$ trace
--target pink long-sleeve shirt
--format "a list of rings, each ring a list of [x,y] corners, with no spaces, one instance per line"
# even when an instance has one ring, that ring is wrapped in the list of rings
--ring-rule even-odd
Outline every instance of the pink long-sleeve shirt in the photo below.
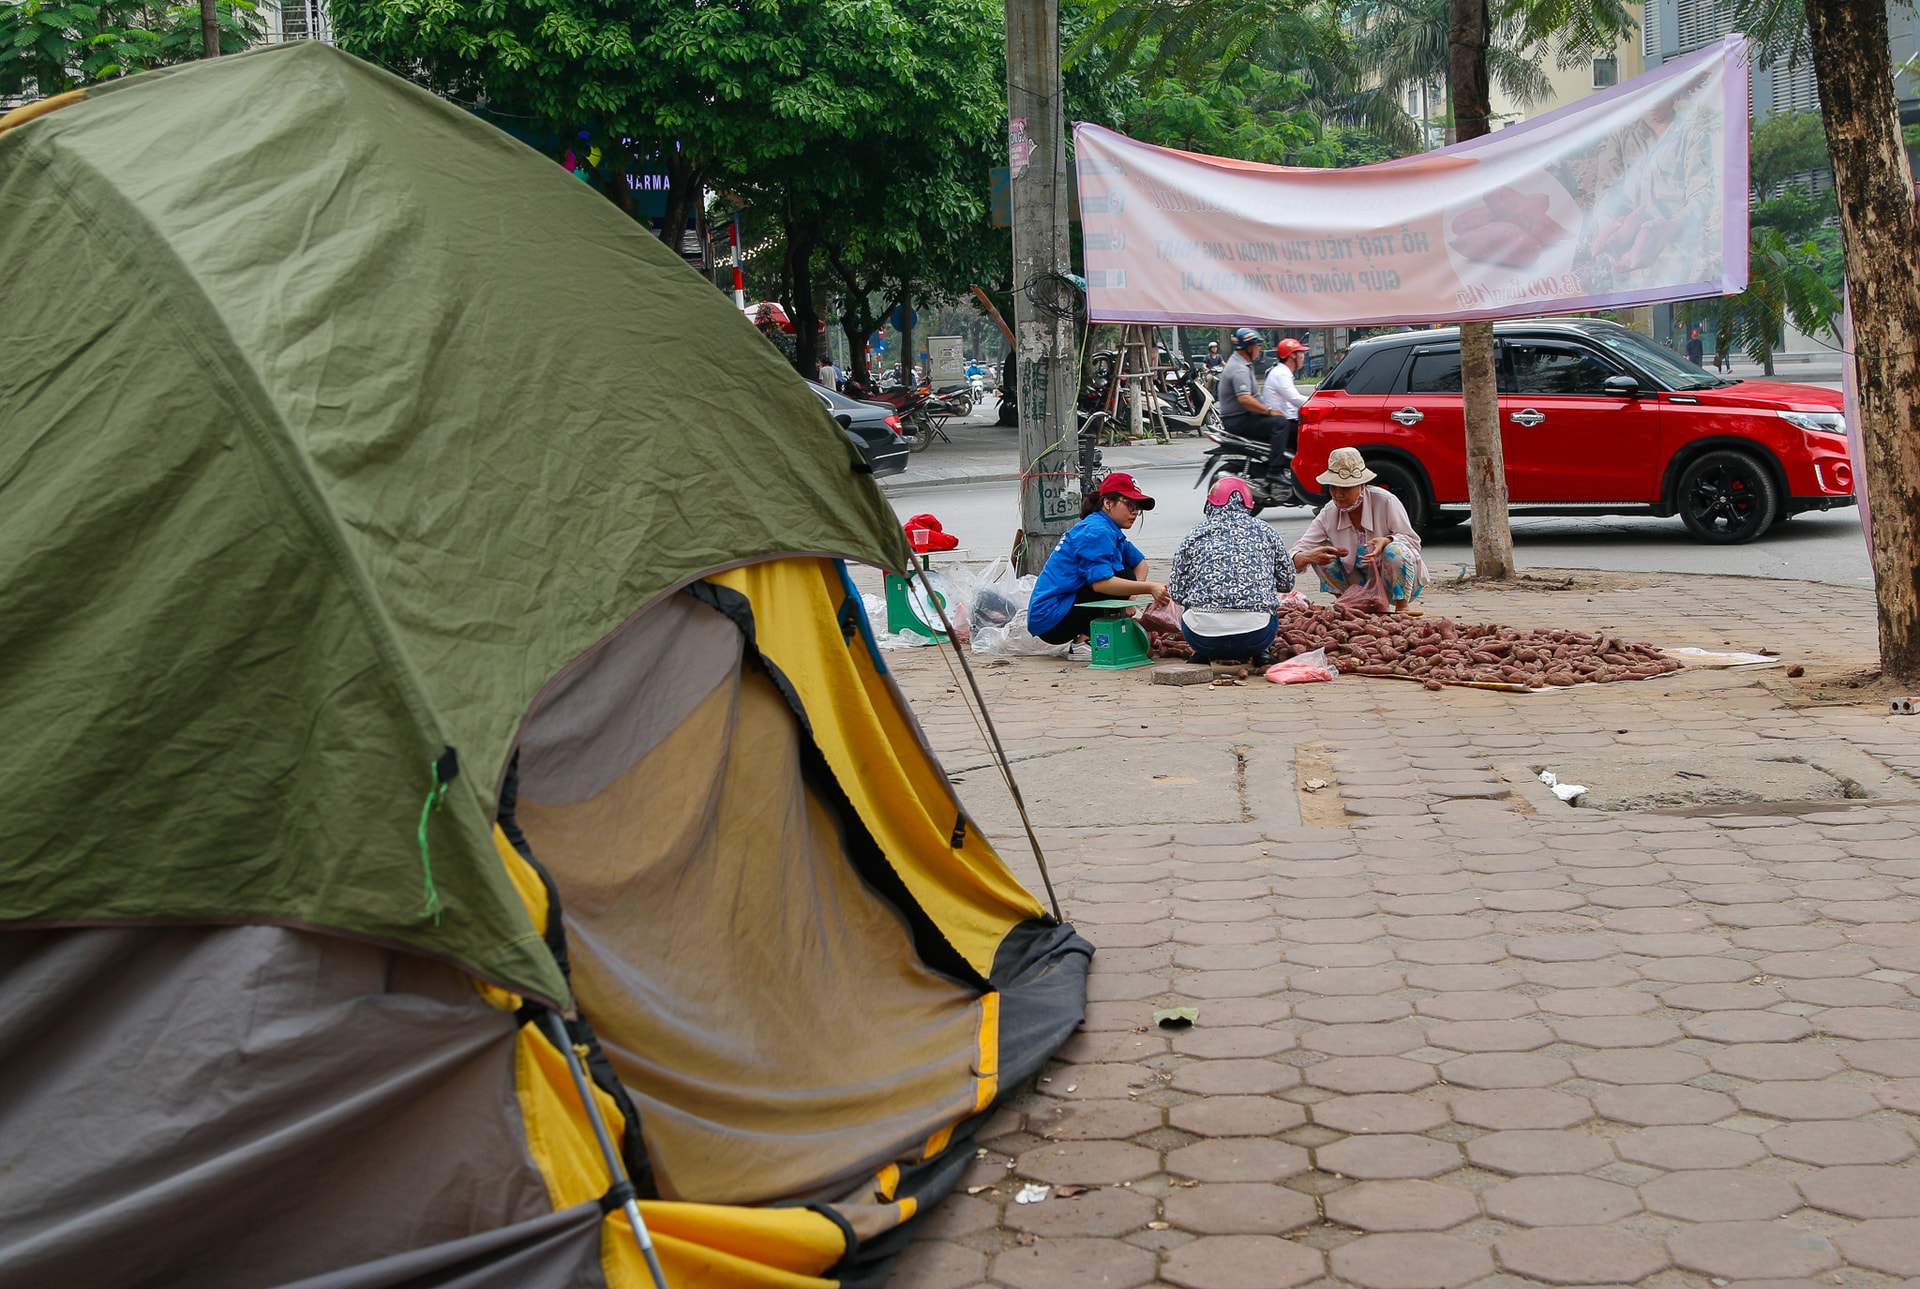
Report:
[[[1348,516],[1331,499],[1323,506],[1292,550],[1295,555],[1313,547],[1329,545],[1343,548],[1347,553],[1339,562],[1349,570],[1355,567],[1355,553],[1363,541],[1375,549],[1388,540],[1400,542],[1415,555],[1422,585],[1429,580],[1419,538],[1403,505],[1388,490],[1370,484],[1364,490],[1357,516]]]

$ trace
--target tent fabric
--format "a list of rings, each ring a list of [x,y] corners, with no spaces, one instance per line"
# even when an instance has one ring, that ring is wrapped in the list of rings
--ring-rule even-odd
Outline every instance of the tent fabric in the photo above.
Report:
[[[0,933],[0,1288],[193,1284],[198,1289],[253,1289],[307,1278],[547,1218],[554,1208],[521,1134],[515,1102],[515,1018],[483,1002],[465,975],[420,957],[333,936],[266,926],[20,930]],[[576,1262],[583,1285],[597,1278],[597,1258]]]
[[[510,826],[561,891],[575,993],[638,1110],[650,1169],[662,1196],[735,1204],[827,1203],[869,1252],[950,1186],[969,1155],[970,1125],[1065,1040],[1082,1015],[1088,945],[1044,915],[968,821],[863,637],[840,624],[865,618],[834,562],[792,558],[715,575],[636,618],[548,689],[522,729]],[[671,704],[646,697],[662,682],[683,690]],[[608,730],[597,717],[606,711],[640,713]]]
[[[489,841],[493,799],[508,747],[539,689],[649,601],[707,572],[788,553],[842,556],[899,570],[910,557],[888,506],[816,399],[724,299],[668,249],[548,160],[418,87],[313,41],[131,77],[0,135],[0,584],[0,775],[12,788],[0,827],[0,922],[280,921],[414,947],[516,991],[559,1002],[565,989],[504,884]],[[428,824],[426,856],[415,838],[436,762],[450,746],[464,768]],[[685,380],[725,353],[723,380]],[[142,862],[128,865],[121,839],[138,835]]]
[[[560,169],[456,109],[339,52],[310,42],[131,78],[0,132],[0,681],[0,1119],[0,1285],[177,1283],[350,1289],[645,1286],[592,1126],[596,1112],[620,1145],[675,1289],[874,1289],[911,1227],[967,1167],[973,1130],[1080,1022],[1091,946],[1043,912],[967,817],[874,646],[843,560],[908,567],[893,513],[818,402],[708,283]],[[538,1020],[577,1004],[566,1025],[594,1086],[588,1105]],[[683,372],[711,362],[732,378],[686,386]]]

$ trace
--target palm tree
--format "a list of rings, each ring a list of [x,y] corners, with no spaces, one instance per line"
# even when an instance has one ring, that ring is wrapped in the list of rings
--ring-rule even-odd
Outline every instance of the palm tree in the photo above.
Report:
[[[1363,0],[1350,11],[1360,32],[1354,46],[1358,63],[1384,91],[1397,98],[1413,87],[1421,93],[1423,126],[1429,121],[1428,86],[1442,85],[1447,118],[1451,119],[1451,52],[1449,40],[1450,0]],[[1524,23],[1517,13],[1499,20],[1487,53],[1487,75],[1506,97],[1525,108],[1541,101],[1551,92],[1551,84],[1537,62],[1539,50],[1522,44]]]

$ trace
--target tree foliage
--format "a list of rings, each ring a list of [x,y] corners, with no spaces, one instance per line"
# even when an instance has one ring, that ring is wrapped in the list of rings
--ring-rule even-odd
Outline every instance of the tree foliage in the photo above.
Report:
[[[1828,165],[1825,133],[1818,112],[1786,112],[1773,114],[1753,122],[1750,131],[1749,156],[1749,178],[1754,197],[1764,199],[1794,178],[1808,172],[1824,170]]]
[[[198,3],[170,5],[95,3],[90,0],[0,0],[0,97],[38,98],[121,76],[199,58],[203,49]],[[218,0],[221,53],[238,53],[261,38],[262,26],[253,0]]]

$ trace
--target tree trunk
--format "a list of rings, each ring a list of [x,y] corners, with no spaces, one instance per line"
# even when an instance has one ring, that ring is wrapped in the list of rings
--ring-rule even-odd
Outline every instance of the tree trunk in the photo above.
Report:
[[[220,55],[220,41],[217,5],[216,0],[199,0],[199,9],[202,45],[201,59],[210,59]]]
[[[903,285],[899,298],[898,306],[900,323],[899,330],[901,353],[899,358],[902,382],[910,388],[917,387],[913,375],[915,318],[912,310],[910,285]]]
[[[1811,48],[1837,193],[1853,327],[1864,488],[1871,505],[1871,558],[1876,584],[1882,671],[1902,685],[1920,681],[1920,435],[1914,428],[1920,416],[1920,264],[1912,174],[1903,143],[1894,91],[1885,6],[1856,0],[1806,0]]]
[[[686,222],[704,190],[705,170],[684,161],[677,153],[668,160],[668,189],[659,238],[677,254],[681,253]]]
[[[796,364],[803,375],[813,380],[820,366],[819,337],[819,312],[812,278],[812,259],[816,243],[806,233],[789,228],[788,235],[793,279],[792,300],[787,309],[796,329]]]
[[[1476,577],[1493,580],[1509,579],[1514,571],[1507,488],[1499,423],[1497,376],[1492,322],[1479,322],[1460,325],[1463,398],[1469,496]],[[1487,53],[1491,37],[1491,19],[1487,0],[1449,0],[1450,77],[1449,86],[1457,140],[1464,141],[1489,134],[1491,113]]]

